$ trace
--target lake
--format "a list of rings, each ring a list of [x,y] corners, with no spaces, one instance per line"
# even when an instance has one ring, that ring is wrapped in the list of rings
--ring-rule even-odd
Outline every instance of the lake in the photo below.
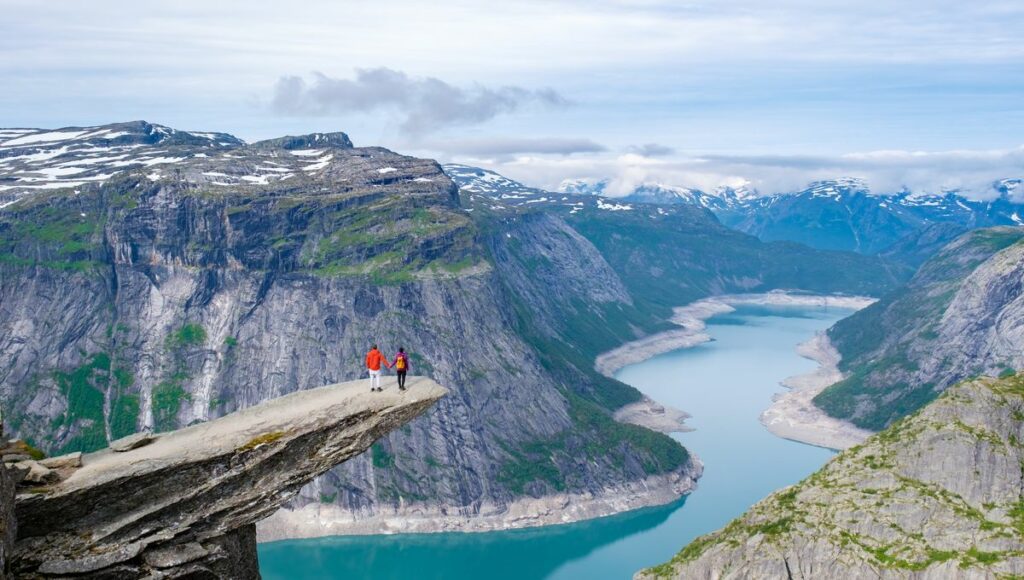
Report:
[[[774,437],[757,420],[784,378],[813,370],[816,364],[797,355],[794,347],[851,312],[823,307],[740,306],[735,312],[710,318],[707,329],[715,340],[697,347],[671,352],[622,369],[616,376],[659,402],[691,412],[690,426],[696,431],[673,435],[706,463],[696,492],[672,504],[574,524],[500,532],[336,537],[276,542],[259,546],[261,573],[267,579],[373,578],[502,579],[546,578],[561,579],[626,579],[639,569],[666,561],[693,538],[720,528],[775,489],[798,482],[821,466],[833,455],[831,451]]]

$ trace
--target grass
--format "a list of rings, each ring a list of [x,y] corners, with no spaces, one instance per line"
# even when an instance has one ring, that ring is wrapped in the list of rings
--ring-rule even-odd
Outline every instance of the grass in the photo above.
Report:
[[[287,433],[283,431],[278,430],[265,433],[255,437],[237,449],[238,452],[244,452],[253,450],[264,445],[270,444],[279,440],[284,437]]]

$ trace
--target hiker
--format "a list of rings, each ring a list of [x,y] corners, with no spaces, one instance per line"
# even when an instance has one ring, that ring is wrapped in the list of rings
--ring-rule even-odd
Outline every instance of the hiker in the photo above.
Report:
[[[405,391],[406,375],[410,367],[409,358],[404,349],[400,347],[394,361],[390,364],[388,366],[395,369],[397,377],[399,390]]]
[[[380,385],[381,366],[382,362],[386,365],[387,361],[378,349],[377,345],[373,344],[366,355],[366,365],[369,373],[371,386],[371,392],[383,390]]]

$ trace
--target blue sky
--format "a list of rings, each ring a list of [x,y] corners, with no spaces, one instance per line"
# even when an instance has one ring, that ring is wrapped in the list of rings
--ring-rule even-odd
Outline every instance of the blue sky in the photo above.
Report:
[[[37,1],[0,0],[0,72],[5,80],[0,96],[0,126],[56,127],[144,119],[186,129],[228,131],[248,140],[315,131],[344,130],[360,145],[378,144],[413,154],[484,165],[535,185],[554,187],[562,178],[611,177],[619,191],[648,179],[704,188],[747,181],[764,191],[790,189],[815,179],[847,174],[866,178],[877,189],[970,188],[980,195],[992,179],[1024,175],[1024,2],[814,2],[801,0],[690,2],[627,1],[467,2],[217,2]]]

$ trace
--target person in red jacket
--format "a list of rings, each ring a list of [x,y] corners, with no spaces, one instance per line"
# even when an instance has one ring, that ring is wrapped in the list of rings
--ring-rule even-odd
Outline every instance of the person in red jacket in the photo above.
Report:
[[[409,356],[405,353],[404,348],[399,348],[394,360],[389,366],[389,368],[395,368],[399,387],[400,390],[404,391],[405,389],[406,375],[410,367]]]
[[[386,365],[388,360],[379,351],[376,344],[373,344],[366,355],[366,365],[369,372],[371,387],[371,391],[382,391],[380,384],[381,367],[382,363]]]

